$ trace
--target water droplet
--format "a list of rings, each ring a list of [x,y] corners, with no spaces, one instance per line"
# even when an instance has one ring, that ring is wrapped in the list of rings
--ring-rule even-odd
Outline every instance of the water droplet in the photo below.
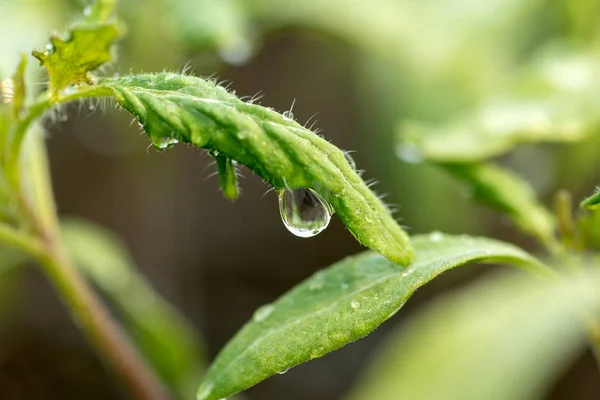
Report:
[[[421,150],[416,144],[412,143],[402,143],[396,147],[396,155],[402,160],[407,163],[419,163],[423,161],[423,155]]]
[[[358,309],[360,307],[360,303],[357,301],[352,301],[351,303],[351,307],[354,309]]]
[[[211,149],[207,151],[209,155],[213,157],[217,157],[219,155],[219,151],[214,149]]]
[[[46,43],[45,48],[48,51],[52,51],[53,49],[53,45],[51,44],[47,44]]]
[[[439,242],[443,240],[444,238],[444,237],[442,233],[438,231],[435,231],[430,233],[429,238],[431,242]]]
[[[282,113],[283,120],[284,119],[290,121],[294,120],[294,116],[292,112],[293,111],[286,111]]]
[[[357,169],[356,163],[354,159],[352,157],[349,152],[344,152],[344,156],[349,165],[355,170]]]
[[[369,215],[366,215],[365,217],[365,221],[368,223],[372,223],[373,222],[373,218]]]
[[[154,146],[158,149],[161,150],[172,147],[179,142],[177,139],[170,137],[162,137],[155,141],[153,141]]]
[[[275,308],[274,305],[270,304],[266,304],[258,308],[254,313],[253,318],[256,322],[260,322],[264,320],[273,312]]]
[[[91,111],[95,110],[96,107],[94,103],[92,102],[90,102],[88,106],[88,109]],[[138,123],[139,125],[139,122]]]
[[[330,205],[318,194],[311,189],[300,188],[300,189],[284,190],[278,191],[280,214],[285,227],[296,236],[306,238],[315,236],[324,230],[329,224],[333,211]]]
[[[84,8],[83,13],[84,16],[90,16],[92,11],[92,7],[90,6],[88,6]]]
[[[279,374],[284,374],[288,372],[290,368],[277,372]]]
[[[196,399],[199,400],[203,400],[207,399],[210,395],[213,389],[213,384],[211,383],[203,383],[199,388],[198,390]]]

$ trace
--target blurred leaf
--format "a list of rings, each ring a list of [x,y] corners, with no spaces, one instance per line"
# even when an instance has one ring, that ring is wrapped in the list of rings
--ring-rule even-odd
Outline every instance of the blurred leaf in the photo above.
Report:
[[[557,379],[583,348],[586,341],[584,316],[597,307],[598,293],[590,283],[599,276],[575,277],[571,280],[533,280],[525,275],[495,278],[443,297],[421,311],[406,325],[390,337],[377,354],[369,370],[348,398],[352,400],[394,399],[428,400],[433,399],[456,400],[526,400],[541,399],[553,381]]]
[[[393,316],[416,290],[446,270],[466,264],[478,262],[504,262],[529,267],[536,271],[546,272],[546,268],[526,253],[515,246],[490,239],[451,236],[436,232],[429,235],[415,236],[412,241],[417,254],[413,264],[405,268],[394,264],[375,253],[369,252],[347,258],[317,273],[282,296],[273,304],[266,305],[256,310],[252,320],[245,325],[220,353],[210,368],[198,392],[198,400],[214,400],[223,398],[252,386],[276,373],[281,373],[298,364],[324,355],[368,334],[384,321]]]
[[[514,81],[506,91],[491,96],[477,108],[466,113],[437,127],[411,122],[404,123],[399,133],[398,156],[413,162],[415,158],[443,162],[475,162],[499,155],[522,143],[541,142],[569,142],[582,140],[599,125],[600,119],[600,51],[590,48],[578,48],[566,46],[556,46],[544,52],[518,74]]]
[[[224,60],[233,64],[239,64],[245,62],[252,54],[252,44],[248,21],[241,7],[239,0],[172,0],[170,10],[174,18],[176,29],[180,34],[184,42],[190,43],[202,47],[216,47]]]
[[[269,108],[246,102],[213,81],[196,77],[167,73],[127,76],[104,80],[100,90],[111,90],[119,104],[138,118],[156,148],[163,150],[180,141],[214,152],[245,165],[278,189],[311,189],[318,193],[332,208],[360,243],[377,251],[396,263],[407,265],[412,259],[412,251],[407,235],[390,214],[388,209],[370,189],[357,172],[348,162],[344,152],[309,129]]]
[[[90,84],[94,83],[87,74],[111,60],[110,47],[120,34],[119,28],[113,23],[102,24],[81,26],[72,29],[68,40],[63,40],[56,36],[50,37],[51,49],[42,52],[34,51],[33,56],[40,60],[40,65],[46,66],[50,80],[50,88],[54,95],[73,84],[79,85],[83,83]]]
[[[467,92],[471,95],[485,92],[502,78],[515,53],[527,43],[527,29],[531,29],[530,18],[538,15],[545,1],[539,0],[458,0],[450,2],[443,0],[432,0],[420,1],[398,0],[359,1],[353,0],[244,0],[243,4],[251,16],[258,21],[256,25],[266,30],[280,29],[292,26],[299,26],[327,33],[359,47],[371,55],[375,54],[393,62],[397,68],[401,68],[410,75],[410,82],[432,94],[434,89],[437,97],[444,96],[444,89],[450,90],[457,95]],[[421,94],[417,91],[410,91],[417,97]]]
[[[163,379],[184,398],[191,398],[197,381],[204,367],[204,348],[200,337],[185,317],[158,295],[151,286],[136,270],[135,265],[124,245],[114,234],[90,222],[70,218],[62,223],[64,242],[74,261],[82,270],[118,307],[135,342]]]
[[[510,171],[492,163],[486,164],[444,164],[443,167],[460,179],[470,188],[475,199],[500,210],[509,215],[516,225],[524,231],[533,235],[544,243],[552,245],[555,240],[554,231],[556,223],[553,215],[538,201],[531,186],[520,177]]]
[[[581,203],[581,207],[585,209],[594,210],[600,208],[600,189],[597,189],[595,193],[591,196],[587,198]]]

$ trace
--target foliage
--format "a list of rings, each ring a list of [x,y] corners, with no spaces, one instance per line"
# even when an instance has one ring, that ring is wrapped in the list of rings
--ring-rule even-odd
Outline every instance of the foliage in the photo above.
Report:
[[[409,237],[342,150],[293,119],[291,112],[281,113],[241,98],[212,79],[169,72],[103,77],[93,73],[114,59],[112,46],[124,30],[112,19],[115,0],[99,0],[89,7],[63,38],[53,35],[45,52],[33,51],[49,77],[48,88],[38,94],[28,85],[25,56],[12,77],[1,82],[0,125],[1,164],[0,197],[0,240],[7,249],[7,265],[21,265],[25,256],[38,262],[100,355],[138,398],[190,397],[190,387],[206,372],[197,393],[198,400],[216,400],[242,391],[277,373],[326,354],[367,335],[401,309],[415,291],[445,271],[473,263],[515,264],[525,267],[523,274],[492,279],[431,306],[393,336],[349,398],[353,400],[379,398],[536,399],[585,344],[586,334],[592,346],[600,351],[598,280],[598,192],[581,203],[590,212],[574,220],[568,195],[559,200],[555,216],[542,202],[528,182],[493,159],[524,144],[592,141],[599,124],[597,20],[586,17],[594,2],[556,2],[565,27],[545,43],[537,43],[534,57],[518,57],[525,44],[510,46],[521,34],[523,25],[544,9],[544,1],[495,0],[484,5],[474,0],[457,2],[467,13],[449,13],[456,18],[443,18],[450,6],[439,0],[418,3],[382,0],[375,6],[341,0],[295,2],[264,0],[182,2],[200,12],[192,14],[179,7],[173,15],[182,22],[180,32],[187,42],[217,49],[225,60],[235,64],[250,55],[253,22],[262,21],[263,33],[291,25],[327,32],[418,77],[409,87],[427,95],[414,101],[422,106],[430,95],[440,95],[433,120],[420,120],[418,112],[398,120],[396,155],[410,163],[431,162],[464,182],[478,200],[503,212],[519,229],[532,235],[545,250],[544,263],[516,246],[492,239],[434,233]],[[67,103],[109,97],[138,120],[155,148],[162,151],[182,141],[208,152],[216,161],[224,196],[232,200],[240,196],[235,167],[242,163],[279,191],[309,190],[327,211],[335,212],[358,241],[373,250],[344,259],[306,279],[270,305],[261,306],[205,370],[203,343],[182,315],[159,296],[137,272],[122,243],[105,230],[85,221],[59,221],[53,199],[40,119]],[[85,276],[107,295],[122,315],[128,335],[121,330],[88,285]],[[430,38],[441,42],[422,51],[410,45]],[[472,64],[459,69],[453,61],[473,55]],[[427,32],[418,21],[421,14],[434,27]],[[509,12],[496,19],[499,6]],[[461,106],[449,106],[454,95]],[[374,24],[364,13],[377,17]]]

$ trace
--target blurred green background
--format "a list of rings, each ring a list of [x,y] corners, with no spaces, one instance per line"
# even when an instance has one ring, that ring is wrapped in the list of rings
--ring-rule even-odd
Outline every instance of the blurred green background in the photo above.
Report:
[[[472,107],[504,88],[517,71],[542,49],[568,41],[591,51],[597,49],[600,5],[596,0],[124,0],[118,3],[118,15],[129,33],[117,48],[118,62],[103,69],[104,74],[171,70],[206,76],[214,73],[240,95],[264,94],[261,103],[282,112],[289,109],[295,98],[294,116],[301,124],[311,118],[326,138],[342,149],[351,150],[364,179],[377,178],[376,190],[398,207],[401,221],[413,234],[435,230],[491,236],[513,242],[535,252],[536,245],[512,226],[504,217],[475,204],[463,187],[443,171],[424,163],[405,164],[395,154],[396,129],[405,120],[439,124]],[[95,107],[70,105],[55,123],[46,122],[53,181],[60,214],[93,220],[124,238],[141,272],[159,293],[190,319],[205,340],[209,360],[250,317],[252,313],[319,269],[362,249],[336,217],[326,231],[312,239],[298,239],[285,230],[279,216],[276,195],[252,173],[242,168],[242,197],[233,204],[222,197],[209,156],[182,145],[161,153],[148,148],[149,142],[128,116],[101,102]],[[41,274],[35,268],[0,268],[0,399],[117,399],[125,396],[110,373],[98,361]],[[246,392],[249,399],[338,399],[351,385],[385,335],[432,297],[475,280],[488,269],[469,268],[453,271],[420,290],[399,314],[365,339],[268,380]],[[533,185],[547,204],[558,189],[570,189],[579,200],[600,180],[598,139],[589,139],[581,144],[524,146],[499,159],[501,163],[519,172]],[[21,53],[44,47],[50,34],[78,18],[86,4],[75,0],[0,0],[0,78],[9,77]],[[597,399],[600,387],[597,367],[591,354],[586,352],[549,393],[548,399]],[[37,67],[30,70],[30,88],[42,88],[46,78]]]

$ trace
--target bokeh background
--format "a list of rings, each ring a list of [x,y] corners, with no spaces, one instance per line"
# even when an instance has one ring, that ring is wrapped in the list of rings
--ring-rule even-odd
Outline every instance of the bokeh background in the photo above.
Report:
[[[282,112],[289,109],[295,98],[294,117],[301,123],[312,117],[325,137],[340,148],[350,150],[365,178],[377,178],[376,191],[389,194],[385,201],[398,205],[401,222],[412,234],[436,230],[498,237],[537,252],[536,245],[512,226],[506,218],[474,203],[462,186],[433,165],[404,163],[394,154],[397,124],[410,118],[433,123],[446,120],[503,87],[517,68],[541,47],[552,41],[575,40],[590,46],[598,40],[599,9],[596,0],[370,0],[124,0],[118,3],[118,16],[127,28],[127,37],[117,46],[117,62],[103,69],[102,74],[185,70],[200,76],[216,75],[240,95],[263,94],[262,103]],[[256,308],[273,300],[316,271],[362,249],[335,216],[328,230],[311,239],[295,238],[282,226],[275,193],[250,171],[242,169],[242,197],[234,203],[222,198],[211,160],[205,153],[180,145],[159,154],[129,116],[104,103],[91,107],[73,105],[46,123],[53,182],[60,215],[88,218],[122,236],[142,273],[160,294],[188,317],[203,339],[210,359],[252,315]],[[0,277],[0,399],[120,399],[126,396],[110,373],[95,356],[44,277],[34,268],[25,266]],[[264,382],[246,392],[249,399],[338,399],[351,385],[383,338],[429,299],[466,284],[492,268],[471,267],[450,272],[418,291],[401,312],[367,338]],[[599,148],[586,144],[525,146],[500,159],[502,163],[524,175],[548,204],[558,188],[571,189],[576,199],[588,194],[600,177],[593,163]],[[50,34],[77,19],[86,5],[83,1],[53,0],[0,0],[0,77],[10,76],[20,53],[44,47]],[[591,354],[585,352],[550,392],[548,399],[599,399],[600,385],[597,367]],[[32,88],[42,88],[45,78],[41,70],[33,67],[29,80]]]

